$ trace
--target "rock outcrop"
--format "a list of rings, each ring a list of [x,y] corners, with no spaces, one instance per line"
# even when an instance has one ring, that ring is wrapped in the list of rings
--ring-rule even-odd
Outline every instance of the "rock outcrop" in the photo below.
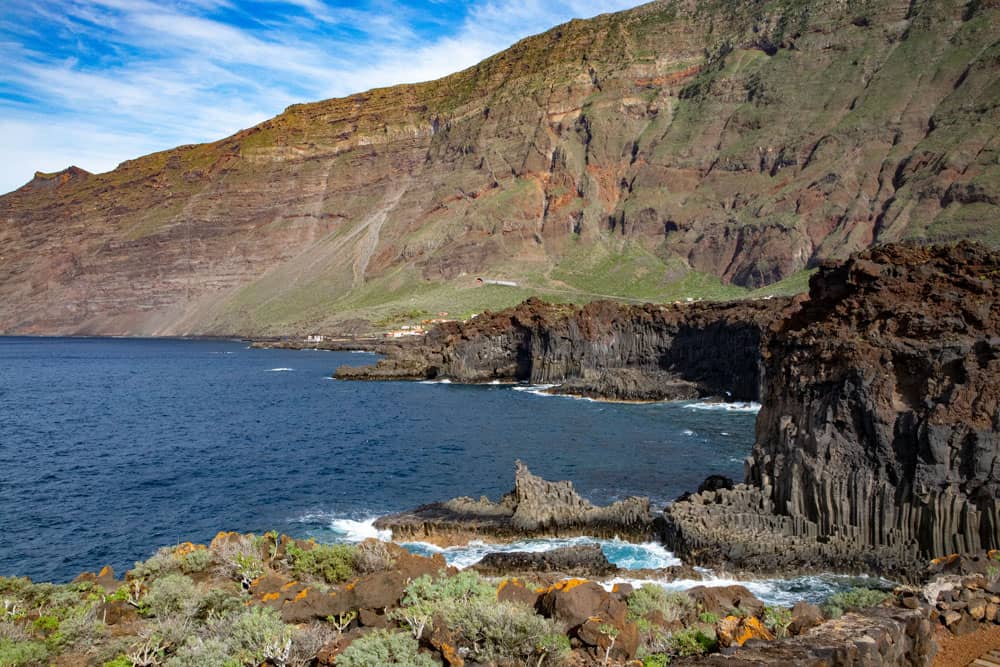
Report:
[[[762,490],[779,514],[815,524],[821,536],[843,536],[863,548],[910,544],[925,557],[1000,548],[1000,254],[965,242],[954,247],[887,246],[862,253],[842,265],[825,267],[812,281],[810,297],[799,312],[780,324],[765,351],[765,391],[747,479]]]
[[[422,506],[411,511],[382,517],[375,522],[376,528],[392,530],[394,539],[416,539],[444,545],[463,544],[471,540],[487,538],[493,541],[504,541],[536,536],[563,536],[580,535],[648,539],[653,535],[653,525],[648,498],[631,497],[604,507],[595,506],[579,496],[569,481],[549,482],[531,473],[519,460],[516,464],[515,488],[497,503],[484,498],[477,500],[465,497]]]
[[[533,297],[516,307],[496,313],[486,313],[466,323],[445,323],[432,330],[421,344],[398,350],[372,367],[340,367],[335,375],[342,379],[424,379],[447,378],[460,382],[516,381],[562,385],[553,391],[616,400],[665,400],[710,396],[736,400],[757,400],[760,390],[762,341],[771,324],[781,318],[790,301],[784,298],[720,304],[712,303],[631,306],[601,300],[582,307],[547,304]]]
[[[740,568],[764,570],[833,568],[882,572],[919,579],[924,560],[954,552],[969,552],[1000,547],[1000,288],[1000,254],[975,243],[954,246],[889,245],[861,253],[841,265],[827,265],[812,279],[809,299],[801,301],[799,310],[777,324],[765,342],[763,395],[755,445],[747,467],[748,486],[704,492],[672,505],[664,514],[664,538],[679,554],[700,562],[718,561]]]
[[[0,200],[0,333],[265,335],[324,330],[353,315],[376,321],[417,307],[432,312],[513,303],[542,288],[577,300],[607,294],[659,300],[767,285],[814,265],[878,243],[908,238],[976,238],[995,243],[1000,177],[993,140],[1000,117],[996,79],[1000,18],[995,2],[871,0],[863,3],[657,0],[631,10],[561,25],[447,78],[290,107],[276,117],[214,143],[177,148],[130,160],[109,173],[43,175]],[[476,276],[511,279],[521,286],[473,294]]]

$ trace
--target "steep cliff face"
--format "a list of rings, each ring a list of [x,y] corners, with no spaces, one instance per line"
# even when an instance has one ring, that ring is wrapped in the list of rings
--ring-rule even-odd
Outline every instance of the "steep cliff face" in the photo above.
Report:
[[[811,297],[799,312],[784,321],[766,345],[764,391],[755,447],[748,468],[748,481],[760,488],[778,513],[817,525],[818,534],[848,536],[861,550],[871,545],[912,544],[927,557],[1000,546],[1000,255],[976,244],[963,244],[953,247],[888,246],[867,251],[841,265],[824,268],[812,280]]]
[[[723,304],[704,303],[662,306],[629,306],[606,301],[595,302],[582,307],[554,305],[531,299],[517,307],[497,313],[487,313],[467,323],[447,323],[430,332],[422,345],[401,350],[372,367],[341,367],[337,377],[353,379],[447,378],[462,382],[523,381],[539,384],[561,384],[562,392],[622,400],[658,400],[711,395],[739,400],[758,400],[760,389],[760,347],[766,329],[779,318],[789,303],[787,298]]]
[[[737,294],[728,284],[755,287],[790,276],[808,265],[889,239],[974,237],[996,244],[1000,178],[996,149],[1000,12],[992,2],[868,0],[840,3],[800,0],[722,1],[660,0],[634,10],[566,24],[445,79],[293,107],[274,119],[213,144],[183,147],[129,161],[108,174],[41,174],[26,187],[0,198],[0,333],[283,333],[321,328],[352,313],[377,319],[405,310],[467,310],[515,303],[533,292],[559,288],[581,300],[609,294],[652,299],[703,293]],[[473,291],[476,274],[517,279],[522,289]]]

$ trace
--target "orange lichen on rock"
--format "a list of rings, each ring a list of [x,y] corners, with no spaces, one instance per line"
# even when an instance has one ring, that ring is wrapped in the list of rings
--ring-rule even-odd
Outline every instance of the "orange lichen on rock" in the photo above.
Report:
[[[224,544],[240,537],[240,533],[229,531],[220,531],[212,540],[210,544],[210,549],[216,549],[220,547]]]
[[[463,658],[458,653],[455,646],[443,642],[438,647],[438,648],[446,662],[451,667],[464,667],[465,663]]]
[[[111,567],[106,564],[99,572],[97,576],[98,578],[109,577],[109,576],[113,577],[113,571]]]
[[[195,544],[191,542],[185,542],[176,546],[173,551],[173,557],[177,559],[181,559],[193,552],[206,549],[207,547],[201,544]]]
[[[545,594],[556,591],[566,592],[576,587],[589,582],[587,579],[575,578],[571,578],[556,583],[548,587],[541,587],[536,589],[536,593]]]
[[[299,584],[296,580],[292,580],[282,585],[281,588],[282,591],[286,591],[295,586]]]
[[[503,590],[509,585],[522,585],[518,578],[512,578],[506,579],[499,584],[496,591],[498,597]]]
[[[775,639],[774,634],[770,632],[758,618],[752,616],[744,618],[731,615],[726,617],[718,624],[717,633],[720,644],[724,646],[731,646],[735,645],[742,646],[746,642],[752,639],[771,641]]]
[[[309,590],[309,588],[304,588],[296,595],[294,599],[295,601],[299,601],[305,599],[308,594]]]
[[[276,600],[280,598],[280,594],[278,592],[266,593],[262,598],[262,601],[267,602]]]

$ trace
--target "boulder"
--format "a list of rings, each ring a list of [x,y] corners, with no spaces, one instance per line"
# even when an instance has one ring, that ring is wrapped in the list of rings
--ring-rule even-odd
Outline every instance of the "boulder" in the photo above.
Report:
[[[745,587],[741,585],[730,585],[732,586],[715,587],[697,586],[686,592],[695,601],[701,611],[723,616],[729,615],[735,610],[741,612],[740,616],[758,616],[763,612],[765,605]]]
[[[538,602],[541,595],[538,591],[528,587],[517,578],[505,579],[500,583],[497,589],[497,600],[503,602],[513,602],[527,605],[528,606],[534,608]]]
[[[759,619],[753,616],[742,617],[729,615],[719,621],[716,631],[719,643],[722,647],[741,646],[751,640],[773,641],[775,637],[763,624]]]
[[[825,619],[821,609],[817,606],[801,600],[792,607],[792,618],[789,628],[789,634],[796,635],[802,634],[808,630],[823,623]]]
[[[482,574],[497,576],[518,573],[556,572],[577,577],[598,577],[610,575],[618,570],[609,561],[598,544],[565,547],[545,552],[491,552],[472,567]]]

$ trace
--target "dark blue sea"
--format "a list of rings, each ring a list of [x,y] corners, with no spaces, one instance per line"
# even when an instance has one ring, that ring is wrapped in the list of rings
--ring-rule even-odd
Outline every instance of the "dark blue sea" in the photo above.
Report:
[[[513,461],[520,458],[536,473],[550,479],[571,479],[586,498],[601,504],[630,495],[645,495],[661,506],[714,472],[739,478],[753,439],[755,413],[751,406],[735,410],[702,404],[612,404],[543,395],[526,386],[342,382],[330,378],[337,365],[372,363],[370,354],[250,349],[236,341],[30,338],[0,338],[0,575],[27,575],[37,580],[62,581],[109,563],[120,573],[163,546],[188,540],[206,542],[220,530],[257,531],[273,530],[330,541],[359,538],[375,533],[370,521],[380,515],[459,495],[498,497],[513,486]],[[673,556],[652,544],[644,552],[626,544],[605,544],[620,563],[638,567],[670,563]],[[482,545],[447,555],[457,564],[474,561]],[[537,549],[551,546],[536,542],[520,546]]]

